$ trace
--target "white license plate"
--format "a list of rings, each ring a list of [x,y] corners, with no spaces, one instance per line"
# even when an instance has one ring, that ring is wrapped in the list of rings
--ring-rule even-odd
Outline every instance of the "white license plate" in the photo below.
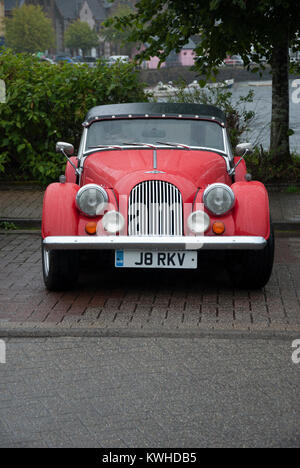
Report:
[[[119,268],[125,267],[126,268],[170,268],[193,269],[197,268],[197,252],[191,251],[142,251],[120,250],[115,251],[115,266]]]

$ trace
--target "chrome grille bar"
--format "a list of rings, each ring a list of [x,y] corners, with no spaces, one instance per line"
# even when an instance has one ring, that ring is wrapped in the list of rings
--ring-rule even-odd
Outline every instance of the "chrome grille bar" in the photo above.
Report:
[[[156,180],[142,182],[135,187],[130,194],[128,212],[128,234],[132,236],[171,236],[179,236],[183,235],[183,214],[182,199],[180,191],[173,185],[167,182]]]

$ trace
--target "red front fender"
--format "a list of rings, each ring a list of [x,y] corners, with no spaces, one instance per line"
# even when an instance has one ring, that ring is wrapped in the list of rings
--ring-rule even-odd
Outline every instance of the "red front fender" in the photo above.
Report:
[[[78,225],[79,213],[76,207],[75,202],[76,195],[79,189],[78,185],[71,183],[54,183],[49,185],[45,192],[43,204],[42,231],[42,237],[44,238],[48,236],[59,236],[78,235]]]
[[[212,223],[216,221],[224,221],[226,228],[225,235],[234,236],[259,236],[268,239],[270,235],[270,219],[269,200],[267,191],[265,187],[262,183],[256,181],[250,182],[243,181],[232,184],[231,187],[235,195],[236,201],[234,208],[226,215],[222,216],[213,216],[209,211],[205,210],[209,215]],[[200,209],[203,202],[203,195],[204,189],[199,191],[195,200],[193,210]],[[214,235],[211,229],[205,235]]]
[[[270,234],[270,220],[269,199],[267,191],[264,185],[256,180],[251,182],[240,182],[234,183],[231,187],[235,194],[236,198],[236,204],[233,213],[236,235],[240,235],[261,236],[268,240]]]

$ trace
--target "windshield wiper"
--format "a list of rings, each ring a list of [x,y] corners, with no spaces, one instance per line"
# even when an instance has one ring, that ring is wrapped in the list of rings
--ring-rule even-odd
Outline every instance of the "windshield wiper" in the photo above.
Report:
[[[148,147],[152,149],[157,149],[157,146],[149,143],[135,142],[123,142],[123,145],[134,146],[144,146]]]
[[[169,146],[177,147],[190,150],[192,148],[189,146],[184,144],[171,142],[166,142],[158,141],[155,143],[160,144],[161,144]]]
[[[117,145],[113,144],[103,145],[89,146],[88,149],[116,149],[120,150],[124,149],[124,146],[138,146],[147,147],[151,149],[156,150],[157,149],[157,145],[152,144],[148,143],[138,142],[124,142],[120,145]]]
[[[109,148],[116,149],[123,149],[123,147],[122,146],[111,144],[113,145],[101,145],[93,146],[89,146],[88,149],[95,149],[100,148],[98,149],[104,148],[111,149]]]

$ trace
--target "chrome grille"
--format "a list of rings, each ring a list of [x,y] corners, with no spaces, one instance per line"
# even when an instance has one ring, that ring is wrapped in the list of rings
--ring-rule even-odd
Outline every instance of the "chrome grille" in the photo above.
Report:
[[[153,180],[143,182],[134,187],[130,195],[128,211],[128,235],[165,235],[178,236],[183,234],[182,205],[182,199],[180,191],[172,184],[162,181]]]

